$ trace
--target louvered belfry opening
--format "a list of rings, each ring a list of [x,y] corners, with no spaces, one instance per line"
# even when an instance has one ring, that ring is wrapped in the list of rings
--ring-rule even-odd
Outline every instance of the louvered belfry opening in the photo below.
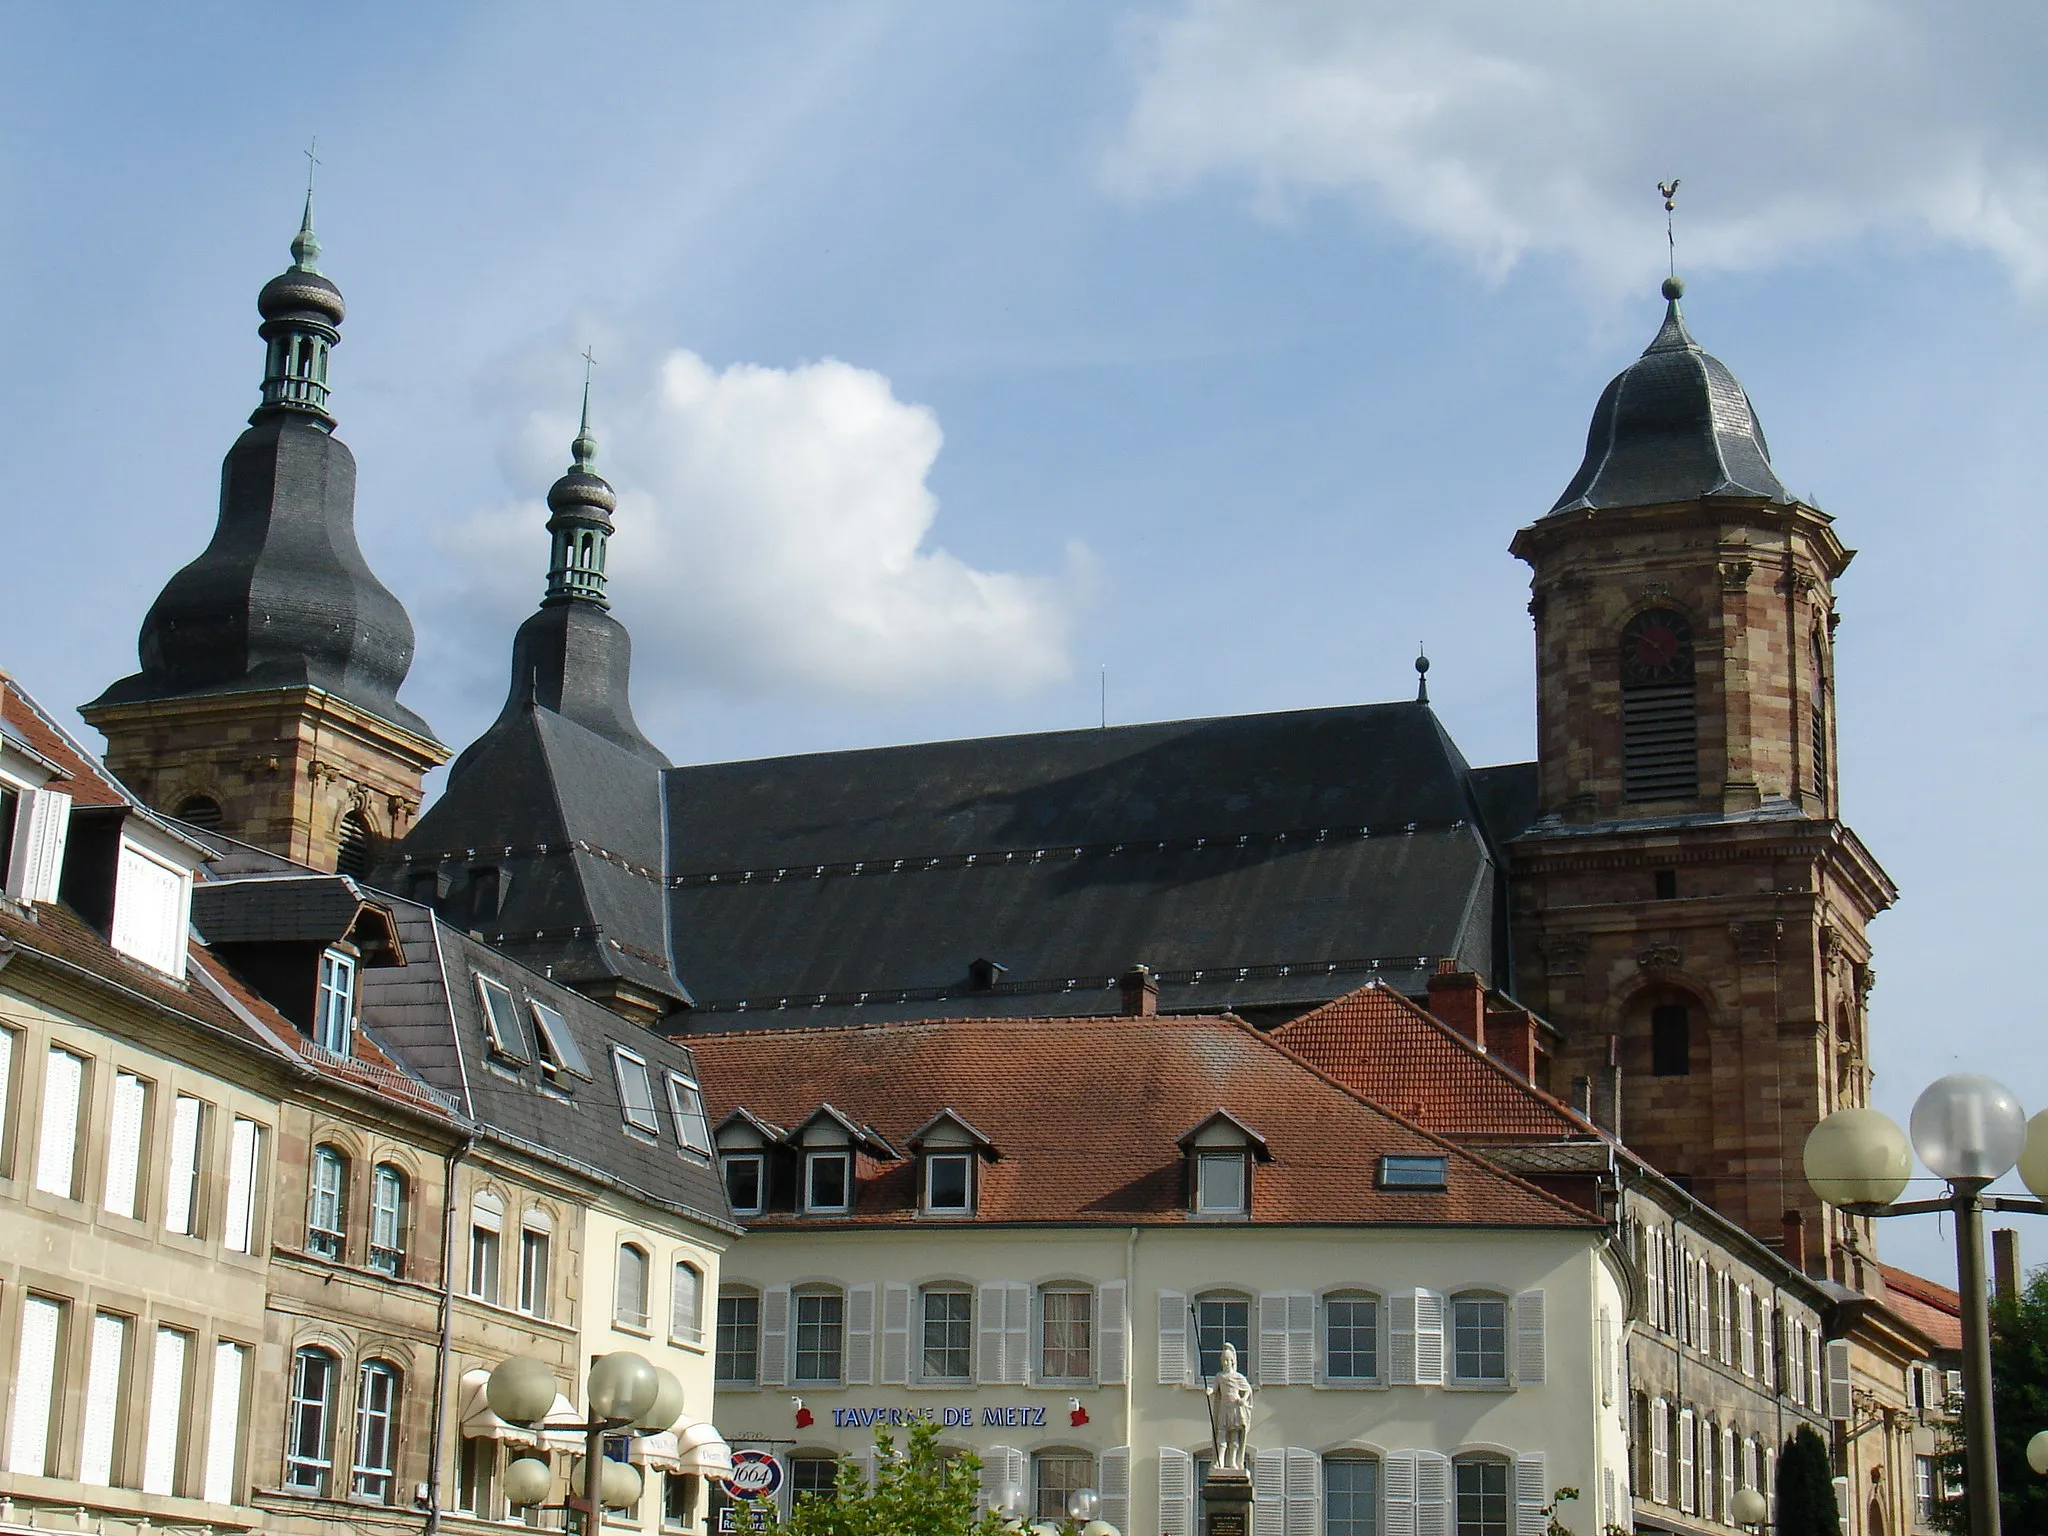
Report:
[[[1692,797],[1698,793],[1697,706],[1693,640],[1689,619],[1673,609],[1652,609],[1636,614],[1621,631],[1620,664],[1622,688],[1623,785],[1626,798],[1634,802]]]
[[[371,860],[372,836],[369,827],[358,813],[351,811],[343,817],[340,826],[337,859],[337,873],[357,877],[367,874]]]

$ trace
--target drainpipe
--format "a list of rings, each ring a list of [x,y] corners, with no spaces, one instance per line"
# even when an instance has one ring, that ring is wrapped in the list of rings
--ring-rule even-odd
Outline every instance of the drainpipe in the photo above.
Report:
[[[454,1287],[459,1206],[455,1196],[455,1170],[474,1148],[476,1138],[473,1132],[449,1152],[444,1162],[443,1263],[440,1302],[440,1319],[430,1440],[430,1460],[424,1536],[438,1536],[442,1522],[442,1473],[448,1411],[447,1383],[452,1354]]]
[[[1124,1406],[1126,1457],[1126,1498],[1135,1506],[1136,1494],[1135,1467],[1137,1448],[1135,1411],[1138,1299],[1135,1283],[1136,1274],[1135,1261],[1139,1229],[1134,1225],[1127,1230],[1125,1274],[1125,1359]]]

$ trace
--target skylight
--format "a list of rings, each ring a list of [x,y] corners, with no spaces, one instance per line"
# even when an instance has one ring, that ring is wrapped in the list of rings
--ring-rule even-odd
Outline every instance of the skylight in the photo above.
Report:
[[[549,1004],[529,998],[529,1006],[538,1029],[538,1039],[544,1064],[552,1071],[565,1071],[589,1081],[591,1074],[563,1014]]]
[[[620,1093],[622,1114],[627,1126],[649,1134],[658,1134],[658,1116],[651,1077],[644,1059],[620,1047],[614,1047],[613,1058]]]
[[[493,1051],[511,1061],[523,1063],[529,1059],[518,1024],[517,1013],[512,991],[503,983],[477,972],[476,979],[483,1008],[483,1019],[487,1042]]]
[[[1447,1157],[1443,1155],[1385,1155],[1380,1159],[1379,1186],[1388,1189],[1426,1189],[1441,1190],[1447,1187]]]
[[[687,1150],[709,1157],[712,1149],[710,1134],[705,1118],[698,1086],[695,1082],[679,1074],[671,1072],[667,1076],[667,1084],[678,1142]]]

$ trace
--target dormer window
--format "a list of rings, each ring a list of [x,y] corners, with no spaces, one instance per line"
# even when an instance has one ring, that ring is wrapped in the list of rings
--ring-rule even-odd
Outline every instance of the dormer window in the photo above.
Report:
[[[327,1051],[344,1056],[349,1054],[355,1010],[357,967],[356,959],[338,949],[328,949],[320,956],[314,1025],[314,1041]]]
[[[756,1152],[725,1154],[721,1161],[729,1202],[735,1215],[757,1215],[764,1209],[765,1195],[764,1154]]]
[[[1271,1161],[1271,1155],[1263,1136],[1227,1112],[1220,1109],[1183,1136],[1178,1142],[1187,1164],[1188,1210],[1196,1218],[1248,1220],[1252,1210],[1254,1163]]]
[[[968,1214],[973,1210],[973,1156],[964,1153],[931,1153],[925,1157],[925,1204],[928,1211],[939,1214]]]
[[[1248,1209],[1248,1156],[1240,1151],[1203,1151],[1196,1154],[1195,1213],[1199,1215],[1245,1215]]]
[[[921,1213],[936,1216],[971,1216],[978,1207],[981,1162],[997,1160],[999,1154],[989,1139],[949,1107],[942,1110],[909,1138],[909,1147],[916,1158]]]
[[[848,1150],[807,1152],[805,1159],[805,1209],[807,1213],[844,1213],[851,1209],[852,1155]]]

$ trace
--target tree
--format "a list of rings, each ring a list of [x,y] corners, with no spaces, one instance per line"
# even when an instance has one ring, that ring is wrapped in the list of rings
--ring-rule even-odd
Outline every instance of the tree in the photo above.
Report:
[[[796,1500],[787,1519],[776,1514],[772,1505],[741,1522],[763,1536],[1005,1536],[1005,1523],[999,1515],[978,1509],[980,1460],[970,1453],[948,1456],[938,1447],[939,1426],[929,1420],[914,1423],[900,1453],[886,1430],[876,1430],[876,1473],[871,1483],[850,1459],[840,1460],[834,1492]]]
[[[1839,1536],[1841,1526],[1828,1447],[1813,1427],[1802,1425],[1787,1441],[1779,1457],[1776,1478],[1776,1513],[1775,1536]]]
[[[1996,1454],[2003,1528],[2016,1532],[2048,1531],[2048,1480],[2030,1470],[2024,1453],[2032,1434],[2048,1428],[2048,1266],[2034,1271],[2014,1300],[1994,1300],[1991,1308],[1993,1404],[1997,1427]],[[1964,1487],[1965,1461],[1959,1422],[1945,1441],[1938,1463],[1943,1486]],[[1937,1504],[1936,1523],[1942,1530],[1965,1534],[1969,1528],[1967,1499],[1957,1498]]]

